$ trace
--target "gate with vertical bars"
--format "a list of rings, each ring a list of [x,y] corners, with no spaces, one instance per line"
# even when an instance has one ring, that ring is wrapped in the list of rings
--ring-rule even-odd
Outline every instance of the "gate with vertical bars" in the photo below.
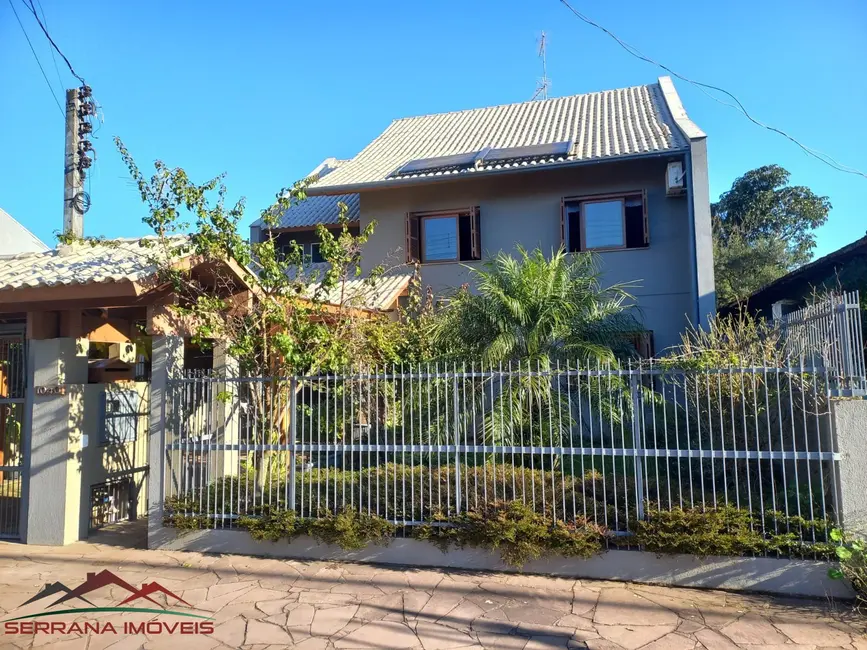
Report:
[[[20,539],[21,501],[23,462],[23,439],[26,386],[26,361],[24,333],[0,333],[0,539]]]

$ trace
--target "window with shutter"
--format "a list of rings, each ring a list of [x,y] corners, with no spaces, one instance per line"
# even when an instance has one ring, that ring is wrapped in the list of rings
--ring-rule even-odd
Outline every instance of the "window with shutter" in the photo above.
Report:
[[[424,263],[441,262],[471,261],[481,259],[481,244],[480,211],[478,207],[464,209],[429,212],[411,213],[407,214],[406,237],[409,262],[419,260]]]
[[[478,207],[473,209],[471,216],[471,239],[472,243],[471,248],[471,260],[481,260],[481,244],[480,221],[480,211]]]
[[[421,260],[420,243],[420,230],[419,217],[411,213],[407,213],[406,218],[406,258],[408,263],[416,262]]]
[[[643,248],[649,246],[649,235],[646,194],[643,190],[621,194],[569,197],[562,200],[561,217],[561,231],[567,251],[572,252],[588,250],[617,250]]]

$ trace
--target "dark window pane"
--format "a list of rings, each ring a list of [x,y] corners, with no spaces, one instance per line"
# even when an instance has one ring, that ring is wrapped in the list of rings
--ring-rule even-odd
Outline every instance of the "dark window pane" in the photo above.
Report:
[[[581,250],[580,211],[580,204],[576,203],[566,204],[567,236],[568,236],[567,249],[570,252],[577,252]]]
[[[466,261],[474,259],[473,255],[472,236],[472,226],[471,221],[472,217],[469,215],[462,215],[459,219],[459,237],[460,261]]]
[[[637,248],[646,246],[644,213],[642,197],[628,197],[625,203],[625,213],[626,245],[629,248]]]

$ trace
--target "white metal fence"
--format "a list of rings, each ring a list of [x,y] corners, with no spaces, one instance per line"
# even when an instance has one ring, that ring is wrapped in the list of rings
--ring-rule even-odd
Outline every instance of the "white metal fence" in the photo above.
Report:
[[[784,352],[793,358],[806,357],[811,363],[824,364],[831,375],[835,390],[861,394],[867,391],[867,373],[865,369],[865,343],[858,291],[827,295],[820,301],[785,315],[778,321],[783,334]]]
[[[558,521],[595,523],[621,533],[649,510],[730,505],[762,514],[763,525],[778,530],[797,516],[807,521],[835,520],[838,512],[837,453],[830,425],[828,372],[824,367],[674,368],[651,362],[625,368],[527,365],[394,367],[338,376],[241,379],[191,377],[171,380],[168,387],[165,491],[168,511],[206,516],[213,527],[232,527],[239,516],[254,514],[263,506],[292,508],[306,518],[347,508],[379,515],[399,525],[413,525],[465,511],[496,500],[520,500]]]

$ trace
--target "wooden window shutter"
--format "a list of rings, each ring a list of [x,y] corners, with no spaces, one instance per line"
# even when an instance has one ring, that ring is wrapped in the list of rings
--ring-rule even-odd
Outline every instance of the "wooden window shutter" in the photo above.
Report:
[[[473,260],[481,260],[481,244],[480,221],[480,210],[479,206],[472,208],[470,216],[471,240],[471,256]]]
[[[643,213],[644,233],[644,244],[649,246],[649,221],[648,212],[647,193],[645,189],[642,192]]]
[[[560,220],[561,242],[561,247],[568,252],[568,245],[566,235],[566,228],[565,205],[565,200],[561,197],[560,212]]]
[[[410,213],[406,213],[405,229],[406,235],[406,261],[409,263],[421,261],[420,246],[420,228],[419,217]]]

